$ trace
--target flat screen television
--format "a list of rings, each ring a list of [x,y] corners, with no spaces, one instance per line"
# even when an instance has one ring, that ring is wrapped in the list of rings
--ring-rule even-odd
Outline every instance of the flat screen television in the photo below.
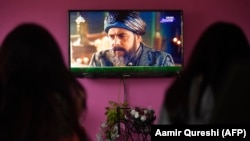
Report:
[[[69,33],[68,37],[69,41],[69,69],[75,76],[84,78],[86,77],[97,78],[140,77],[144,78],[151,77],[164,77],[175,76],[179,74],[183,67],[183,10],[133,10],[133,12],[125,10],[69,10],[68,15]],[[134,47],[140,46],[134,50],[134,53],[129,51],[123,51],[123,46]],[[130,62],[129,62],[132,57],[137,58]],[[133,43],[123,43],[129,40]],[[126,31],[129,31],[127,36]],[[125,33],[119,31],[125,31]],[[135,12],[136,16],[133,15]],[[136,43],[140,42],[139,45]],[[133,55],[128,55],[130,53]]]

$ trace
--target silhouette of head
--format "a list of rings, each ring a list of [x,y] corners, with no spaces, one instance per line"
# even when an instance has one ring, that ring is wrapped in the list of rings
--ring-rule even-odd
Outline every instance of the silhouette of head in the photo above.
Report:
[[[86,96],[84,88],[72,77],[65,64],[59,47],[57,43],[53,37],[46,29],[39,25],[31,23],[25,23],[17,26],[7,35],[2,44],[0,50],[0,133],[0,140],[54,140],[62,137],[63,136],[70,136],[75,134],[81,138],[85,136],[78,122],[79,115],[86,107]]]
[[[208,87],[211,88],[212,93],[215,99],[217,98],[217,92],[223,84],[224,74],[229,70],[227,70],[230,64],[250,57],[250,49],[248,41],[242,29],[238,25],[231,23],[218,21],[210,25],[202,32],[193,49],[189,59],[178,79],[177,78],[166,92],[165,102],[165,106],[167,107],[170,117],[173,123],[186,123],[188,119],[189,111],[189,104],[190,88],[192,87],[193,81],[196,78],[202,76],[199,86],[196,86],[198,92],[197,97],[197,103],[192,104],[196,106],[196,113],[198,113],[200,107],[201,99],[205,91]]]

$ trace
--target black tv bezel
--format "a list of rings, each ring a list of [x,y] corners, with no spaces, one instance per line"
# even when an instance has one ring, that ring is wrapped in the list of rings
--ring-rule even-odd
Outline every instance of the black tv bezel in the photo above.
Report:
[[[72,74],[77,78],[161,78],[174,77],[179,76],[179,75],[183,68],[184,60],[184,54],[183,33],[183,10],[181,9],[133,9],[133,11],[155,11],[155,12],[159,11],[180,12],[182,16],[182,29],[181,33],[182,37],[182,54],[181,58],[182,58],[181,62],[182,62],[181,66],[163,66],[159,67],[149,66],[135,66],[129,67],[131,66],[119,67],[83,67],[75,68],[71,67],[71,59],[70,61],[71,56],[70,39],[68,38],[69,44],[68,43],[69,51],[68,49],[69,55],[69,69]],[[117,11],[115,10],[122,11],[127,11],[124,9],[69,9],[67,15],[68,13],[68,36],[69,38],[70,36],[70,25],[69,21],[70,16],[70,12],[83,11]]]

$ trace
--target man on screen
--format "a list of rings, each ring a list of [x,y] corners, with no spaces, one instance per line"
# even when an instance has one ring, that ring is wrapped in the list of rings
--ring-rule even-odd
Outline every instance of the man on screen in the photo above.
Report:
[[[109,42],[112,48],[107,50],[100,51],[93,54],[90,62],[90,66],[173,66],[174,62],[171,55],[165,52],[155,50],[152,48],[145,45],[142,41],[142,36],[146,31],[146,23],[142,19],[136,12],[128,11],[112,11],[114,12],[109,12],[107,16],[104,21],[104,31],[108,34]]]

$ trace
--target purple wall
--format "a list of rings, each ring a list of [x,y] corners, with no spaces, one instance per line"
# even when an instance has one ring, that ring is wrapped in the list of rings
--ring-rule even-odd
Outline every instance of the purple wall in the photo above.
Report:
[[[204,28],[213,22],[219,20],[228,21],[236,23],[242,27],[250,40],[250,18],[249,14],[250,0],[244,0],[237,1],[233,0],[209,0],[205,1],[193,0],[188,0],[184,1],[180,0],[154,0],[144,0],[122,1],[112,0],[93,0],[89,1],[79,0],[66,1],[62,0],[36,0],[32,1],[24,0],[1,0],[0,5],[0,44],[8,32],[18,24],[24,22],[35,22],[44,26],[50,30],[55,37],[61,47],[66,62],[68,62],[68,18],[67,11],[70,9],[110,9],[114,8],[119,9],[133,8],[146,9],[182,9],[184,12],[184,54],[185,63],[188,58],[194,44]],[[123,85],[122,80],[118,79],[78,79],[86,89],[88,96],[88,110],[87,115],[83,119],[86,128],[92,140],[96,140],[95,135],[101,122],[105,120],[104,112],[109,100],[118,101],[123,101]],[[128,99],[131,105],[146,106],[144,107],[150,106],[156,110],[157,116],[164,96],[164,92],[172,82],[173,78],[152,78],[150,79],[125,79],[128,95]]]

